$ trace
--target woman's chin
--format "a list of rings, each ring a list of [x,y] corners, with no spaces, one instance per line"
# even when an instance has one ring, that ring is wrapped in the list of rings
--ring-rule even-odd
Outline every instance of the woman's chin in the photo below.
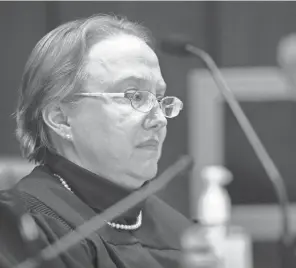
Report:
[[[152,161],[146,166],[144,166],[142,172],[141,172],[143,176],[147,178],[148,179],[152,179],[156,176],[158,169],[158,161]]]
[[[150,180],[154,178],[155,178],[155,177],[157,173],[157,168],[154,170],[150,170],[150,171],[146,173],[144,177],[145,177],[145,180]]]
[[[142,168],[137,168],[137,170],[133,170],[132,172],[132,176],[143,182],[147,180],[151,180],[152,179],[156,176],[158,170],[158,166],[157,164],[153,164],[155,165],[146,166]]]

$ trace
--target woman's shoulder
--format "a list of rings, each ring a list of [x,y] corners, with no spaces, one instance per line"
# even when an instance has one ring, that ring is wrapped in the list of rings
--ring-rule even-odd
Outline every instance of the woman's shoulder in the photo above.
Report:
[[[38,224],[47,234],[51,234],[60,237],[75,229],[75,225],[67,220],[67,214],[65,213],[71,214],[70,206],[65,207],[67,202],[68,194],[53,178],[46,170],[43,166],[38,166],[33,169],[33,171],[18,182],[13,189],[21,201],[22,205],[26,212],[32,216]]]
[[[18,191],[26,191],[32,188],[39,192],[39,188],[43,188],[47,185],[44,184],[52,184],[53,182],[53,177],[46,166],[40,165],[34,167],[31,172],[24,176],[12,187]]]
[[[5,224],[0,224],[0,255],[10,257],[4,260],[8,266],[3,267],[7,267],[13,266],[25,260],[31,256],[37,255],[40,251],[42,249],[54,242],[67,232],[65,228],[63,230],[57,225],[57,221],[53,221],[44,214],[28,210],[20,193],[14,189],[9,189],[11,190],[0,191],[0,218],[5,218]],[[75,254],[68,255],[67,258],[74,263],[75,259],[73,256],[77,256],[84,257],[85,263],[89,258],[86,254],[85,250],[79,245],[74,250]],[[41,267],[57,267],[62,268],[66,267],[61,259],[57,259]]]
[[[42,176],[48,176],[38,169],[38,171],[28,175],[15,186],[12,190],[18,198],[18,201],[21,205],[21,209],[23,214],[25,213],[31,217],[38,228],[40,245],[44,247],[48,246],[56,242],[64,236],[74,231],[76,227],[73,223],[68,221],[69,215],[62,215],[61,211],[55,209],[63,200],[50,191],[45,189],[47,187],[42,187]],[[67,262],[72,263],[74,268],[77,263],[81,264],[81,267],[85,266],[90,267],[92,262],[95,257],[92,244],[88,239],[82,239],[69,250],[67,256]],[[63,209],[64,212],[71,215],[71,211]],[[47,202],[48,199],[52,200],[52,204]],[[48,184],[44,185],[48,187]]]

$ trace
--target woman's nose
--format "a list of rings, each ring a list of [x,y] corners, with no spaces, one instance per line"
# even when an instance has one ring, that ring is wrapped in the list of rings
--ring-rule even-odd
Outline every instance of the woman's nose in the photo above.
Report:
[[[149,129],[151,128],[160,129],[166,126],[167,124],[167,119],[162,111],[160,103],[157,101],[156,101],[154,106],[147,116],[144,124],[145,126],[145,128]]]

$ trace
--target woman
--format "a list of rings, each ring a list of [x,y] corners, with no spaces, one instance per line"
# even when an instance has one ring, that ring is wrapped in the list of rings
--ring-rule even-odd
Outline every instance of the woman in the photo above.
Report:
[[[165,97],[166,85],[161,73],[157,56],[153,50],[151,39],[144,28],[127,20],[109,16],[95,16],[67,23],[58,27],[41,39],[32,52],[25,67],[16,114],[17,122],[17,134],[24,156],[38,164],[31,174],[22,179],[16,186],[28,211],[38,225],[43,248],[52,243],[95,215],[100,213],[154,178],[157,172],[157,167],[166,133],[167,118],[176,117],[182,108],[182,103],[177,97]],[[180,251],[180,234],[191,224],[186,218],[156,197],[152,196],[112,222],[108,223],[91,237],[86,239],[55,259],[51,267],[99,267],[122,268],[179,267]]]

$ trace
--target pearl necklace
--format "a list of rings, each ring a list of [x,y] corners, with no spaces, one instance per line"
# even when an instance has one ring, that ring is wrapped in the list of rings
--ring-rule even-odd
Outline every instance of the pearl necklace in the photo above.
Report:
[[[141,226],[142,222],[142,211],[140,211],[138,217],[137,215],[137,220],[135,224],[131,225],[117,224],[119,223],[110,222],[106,222],[107,224],[113,228],[117,229],[130,230],[135,230],[139,228]],[[74,194],[74,193],[70,187],[67,183],[62,177],[57,174],[54,174],[54,176],[55,176],[59,179],[61,183],[64,187],[65,188]]]

